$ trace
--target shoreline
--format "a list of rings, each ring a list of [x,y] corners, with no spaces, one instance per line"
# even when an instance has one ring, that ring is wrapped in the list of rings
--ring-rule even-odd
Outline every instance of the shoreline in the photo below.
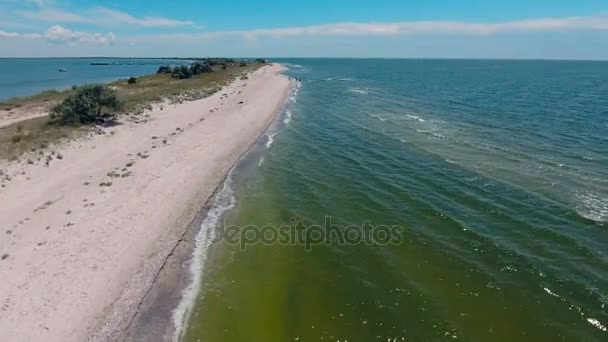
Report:
[[[0,253],[10,253],[8,257],[0,262],[0,275],[9,281],[1,284],[0,338],[13,341],[41,340],[50,341],[107,341],[119,339],[136,326],[154,286],[164,277],[163,269],[179,269],[179,256],[185,254],[188,239],[232,167],[259,139],[278,115],[288,96],[291,83],[278,65],[269,65],[254,71],[247,80],[237,80],[213,95],[203,99],[154,109],[150,112],[152,119],[143,125],[130,124],[108,129],[109,133],[87,140],[77,140],[60,149],[66,158],[49,167],[13,165],[7,167],[22,167],[27,175],[16,177],[7,188],[0,191],[0,200],[15,202],[0,211],[1,225],[14,228],[10,237],[0,242]],[[144,169],[138,165],[125,167],[126,180],[102,175],[113,165],[124,165],[127,159],[127,164],[147,164]],[[108,186],[86,185],[101,180],[111,184],[108,177],[116,184]],[[150,150],[134,152],[141,149],[148,145]],[[82,178],[87,173],[97,173],[91,176]],[[81,202],[81,210],[74,206]]]

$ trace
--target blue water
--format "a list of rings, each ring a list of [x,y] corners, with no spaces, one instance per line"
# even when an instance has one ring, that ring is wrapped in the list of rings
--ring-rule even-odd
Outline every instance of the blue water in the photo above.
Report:
[[[224,217],[229,225],[286,225],[295,217],[309,224],[323,224],[327,214],[339,225],[360,225],[363,221],[403,227],[403,241],[397,245],[332,243],[309,247],[265,241],[243,249],[223,239],[212,246],[204,268],[202,288],[186,332],[186,341],[226,341],[434,341],[453,340],[480,341],[607,341],[608,328],[608,62],[460,60],[379,60],[281,59],[290,69],[285,73],[302,80],[301,89],[281,119],[285,126],[262,141],[267,150],[251,156],[249,172],[235,175],[232,185],[237,204]]]
[[[155,73],[160,65],[174,64],[179,62],[174,60],[150,59],[63,58],[48,58],[42,59],[28,58],[12,59],[14,58],[0,59],[0,101],[13,97],[32,95],[39,92],[52,89],[60,90],[69,88],[74,85],[79,85],[91,83],[99,83],[148,74]],[[113,63],[113,65],[89,65],[93,63]],[[67,72],[58,72],[64,68]]]

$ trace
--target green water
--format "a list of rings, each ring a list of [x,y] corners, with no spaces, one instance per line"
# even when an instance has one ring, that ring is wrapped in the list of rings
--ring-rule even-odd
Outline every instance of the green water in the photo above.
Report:
[[[218,235],[229,226],[292,225],[294,217],[308,225],[323,225],[328,215],[336,226],[372,224],[400,227],[400,243],[335,243],[309,246],[271,241],[251,243],[244,247],[219,238],[208,250],[201,285],[183,339],[187,341],[513,341],[608,341],[608,180],[608,63],[505,61],[292,60],[288,74],[303,79],[302,86],[274,131],[269,132],[274,142],[263,139],[235,171],[230,185],[237,205],[225,213],[225,225],[202,227]]]

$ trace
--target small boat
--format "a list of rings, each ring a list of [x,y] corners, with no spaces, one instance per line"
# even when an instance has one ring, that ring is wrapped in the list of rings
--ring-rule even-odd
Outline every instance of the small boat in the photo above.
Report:
[[[62,72],[67,72],[67,69],[60,69],[57,71]]]

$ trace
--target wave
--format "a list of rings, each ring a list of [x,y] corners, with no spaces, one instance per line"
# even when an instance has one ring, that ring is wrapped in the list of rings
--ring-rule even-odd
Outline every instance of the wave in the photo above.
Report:
[[[445,138],[445,136],[441,134],[434,132],[436,131],[423,130],[419,129],[415,131],[422,134],[426,134],[439,138]]]
[[[190,270],[191,281],[187,288],[183,291],[182,298],[178,306],[173,313],[173,321],[175,329],[173,341],[178,342],[187,328],[187,321],[194,306],[202,284],[202,275],[207,257],[207,251],[216,238],[216,227],[224,213],[235,206],[236,200],[231,186],[232,180],[233,167],[220,190],[214,198],[213,205],[209,211],[201,224],[200,229],[195,238],[195,245],[190,263]]]
[[[287,63],[283,63],[284,66],[290,68],[295,68],[299,69],[303,68],[303,66],[298,64]]]
[[[265,143],[266,148],[270,148],[270,147],[274,142],[274,137],[275,137],[277,133],[275,132],[276,133],[266,134],[267,140],[266,145]]]
[[[387,119],[382,117],[378,115],[367,112],[366,113],[367,115],[374,118],[384,122],[385,121],[387,121]]]
[[[410,119],[416,120],[420,122],[425,122],[427,121],[419,116],[415,115],[406,114],[406,117]]]
[[[367,95],[369,94],[368,91],[356,88],[351,88],[347,90],[350,92],[358,93],[363,95]]]
[[[604,197],[596,193],[586,192],[588,193],[579,193],[574,196],[577,202],[575,208],[579,215],[591,220],[598,222],[608,222],[608,197]]]
[[[326,81],[339,81],[348,82],[355,81],[355,79],[349,78],[332,78],[331,77],[323,79]]]
[[[591,318],[587,318],[587,320],[590,324],[604,332],[608,331],[608,328],[600,323],[597,319]]]
[[[292,118],[292,112],[290,110],[286,110],[286,114],[284,119],[283,122],[286,125],[288,125],[290,122]]]

